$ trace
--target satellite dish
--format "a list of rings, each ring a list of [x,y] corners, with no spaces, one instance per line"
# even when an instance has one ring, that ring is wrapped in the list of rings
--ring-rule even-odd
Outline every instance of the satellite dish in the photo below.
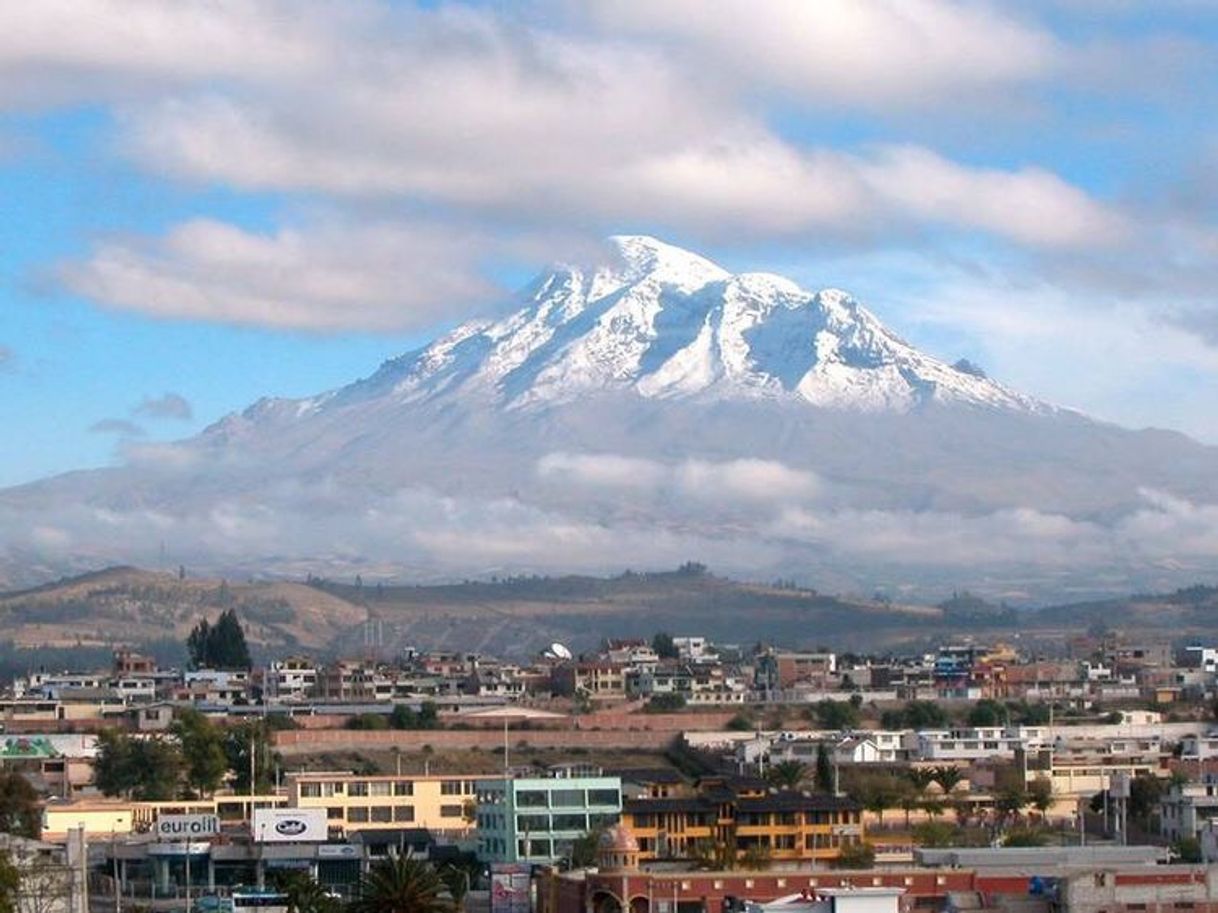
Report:
[[[570,649],[561,643],[555,643],[551,644],[549,651],[554,654],[557,658],[564,659],[570,659],[574,657]]]

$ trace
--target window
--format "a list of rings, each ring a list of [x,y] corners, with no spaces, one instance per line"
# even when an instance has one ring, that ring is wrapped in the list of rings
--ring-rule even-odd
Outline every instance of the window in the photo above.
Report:
[[[344,809],[340,807],[331,807],[327,809],[327,818],[330,820],[342,820],[344,816]]]
[[[320,783],[302,783],[300,786],[300,794],[302,798],[320,798],[322,794]]]
[[[374,797],[387,797],[391,795],[391,791],[392,783],[385,781],[377,781],[369,784],[370,790],[370,795]]]
[[[553,830],[560,831],[577,831],[584,832],[588,829],[586,816],[582,814],[569,814],[557,814],[553,816]]]
[[[394,820],[400,822],[414,822],[414,806],[398,806],[394,808]]]
[[[375,806],[370,809],[371,814],[369,819],[373,822],[382,823],[389,823],[392,819],[392,813],[393,809],[389,806]]]
[[[585,794],[583,790],[569,789],[558,789],[551,792],[551,805],[554,807],[582,807],[585,803]]]
[[[529,841],[528,856],[536,858],[544,858],[551,856],[551,848],[550,841],[545,839],[533,839]]]
[[[349,795],[355,797],[365,797],[369,795],[369,784],[365,781],[352,782],[349,786]]]
[[[410,781],[396,781],[393,785],[393,794],[396,796],[413,796],[413,783]]]
[[[366,823],[369,819],[369,810],[365,807],[352,807],[348,809],[348,821],[352,823]]]
[[[441,817],[454,818],[463,816],[463,806],[459,804],[455,805],[449,804],[451,805],[441,805],[440,810]]]
[[[461,781],[451,780],[441,781],[441,795],[447,796],[460,795],[462,791],[461,789],[462,785]]]
[[[588,791],[588,806],[608,806],[617,807],[620,803],[620,794],[619,790],[613,789],[592,789]]]
[[[516,819],[516,828],[518,832],[529,832],[546,831],[550,830],[549,815],[518,815]]]
[[[795,850],[795,835],[776,835],[774,838],[774,848],[778,850]]]
[[[517,804],[521,807],[544,808],[548,803],[547,792],[540,790],[522,790],[517,793]]]

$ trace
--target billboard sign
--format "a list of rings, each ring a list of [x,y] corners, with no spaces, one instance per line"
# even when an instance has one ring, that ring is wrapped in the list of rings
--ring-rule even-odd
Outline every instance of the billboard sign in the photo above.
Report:
[[[325,808],[263,808],[254,810],[252,829],[254,840],[259,843],[280,843],[323,842],[327,841],[327,814]]]
[[[526,864],[516,864],[496,863],[491,865],[491,913],[529,913],[531,906],[530,892],[531,882],[531,867]]]
[[[159,840],[189,840],[194,838],[210,836],[220,833],[220,826],[218,816],[211,814],[174,814],[170,815],[161,815],[156,819],[155,834]]]

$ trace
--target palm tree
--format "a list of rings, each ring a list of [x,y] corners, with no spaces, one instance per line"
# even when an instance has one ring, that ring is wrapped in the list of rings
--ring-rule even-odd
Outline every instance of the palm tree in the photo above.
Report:
[[[272,876],[272,882],[275,888],[287,896],[287,906],[290,913],[336,913],[341,907],[340,902],[332,896],[308,874],[302,871],[278,870]]]
[[[913,786],[920,796],[935,779],[935,770],[931,768],[911,768],[906,769],[905,774],[907,778]]]
[[[806,769],[804,765],[798,761],[792,760],[785,760],[772,765],[768,774],[768,779],[777,786],[792,788],[798,787],[805,777]]]
[[[347,909],[352,913],[453,913],[454,906],[448,895],[448,888],[433,867],[426,863],[399,855],[376,862],[360,880],[355,899]]]
[[[945,793],[950,794],[963,778],[963,773],[959,768],[948,765],[933,767],[933,779],[938,782]]]

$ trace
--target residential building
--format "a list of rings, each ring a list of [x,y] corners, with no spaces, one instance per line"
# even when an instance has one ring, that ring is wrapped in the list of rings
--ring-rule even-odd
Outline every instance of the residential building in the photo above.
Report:
[[[466,776],[430,775],[384,775],[368,776],[345,772],[303,772],[290,774],[286,778],[287,803],[292,808],[326,808],[328,826],[333,835],[346,838],[360,831],[409,826],[452,835],[465,835],[474,826],[475,777]]]
[[[705,778],[692,795],[630,798],[623,803],[622,820],[638,841],[641,862],[668,859],[691,859],[713,856],[715,847],[730,847],[738,857],[756,850],[775,860],[832,860],[838,856],[843,846],[863,841],[862,806],[851,799],[789,791],[771,791],[763,781],[728,778]]]
[[[1218,817],[1218,776],[1207,773],[1200,782],[1175,783],[1160,797],[1159,804],[1161,834],[1172,842],[1186,838],[1198,838],[1207,821]]]
[[[476,815],[479,858],[486,862],[519,863],[552,863],[570,855],[574,842],[589,832],[617,822],[622,810],[621,779],[616,776],[578,776],[574,777],[534,777],[481,779],[477,781],[477,804]]]

